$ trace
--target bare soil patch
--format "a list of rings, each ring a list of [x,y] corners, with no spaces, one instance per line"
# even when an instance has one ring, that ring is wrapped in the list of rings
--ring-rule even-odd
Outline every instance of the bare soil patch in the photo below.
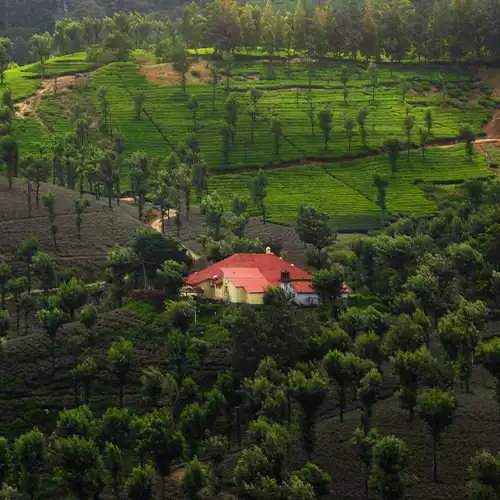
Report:
[[[180,74],[174,70],[170,63],[164,63],[160,64],[146,64],[141,66],[141,70],[148,80],[159,83],[163,85],[171,85],[180,83]],[[207,61],[201,61],[192,65],[186,77],[186,82],[191,83],[208,82],[210,79],[210,73]],[[195,71],[199,72],[199,76],[195,76],[190,72]]]
[[[68,91],[70,85],[75,83],[83,77],[76,75],[61,76],[55,80],[54,78],[42,80],[42,88],[38,90],[35,94],[18,103],[19,108],[16,112],[16,117],[22,119],[36,115],[37,108],[43,95],[53,94],[57,92]]]

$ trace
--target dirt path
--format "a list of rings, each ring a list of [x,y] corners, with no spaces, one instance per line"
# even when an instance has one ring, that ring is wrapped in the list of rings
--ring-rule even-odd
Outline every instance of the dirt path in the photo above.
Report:
[[[68,90],[69,85],[81,79],[81,75],[69,75],[67,76],[62,76],[56,79],[44,79],[42,82],[42,88],[38,90],[35,94],[17,103],[19,107],[16,112],[16,117],[21,119],[36,116],[36,112],[42,96]]]
[[[161,64],[145,64],[141,66],[141,72],[145,75],[148,80],[165,85],[180,84],[180,74],[176,71],[175,71],[170,63],[163,63]],[[202,60],[190,66],[190,71],[186,75],[186,83],[201,83],[208,82],[211,78],[208,66],[210,64],[206,61]]]

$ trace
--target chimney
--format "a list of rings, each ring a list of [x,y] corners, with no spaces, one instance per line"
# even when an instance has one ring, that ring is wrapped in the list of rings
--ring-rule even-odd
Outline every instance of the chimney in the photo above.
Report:
[[[290,283],[290,275],[289,271],[283,270],[285,271],[281,271],[281,274],[280,279],[281,283],[286,284]]]
[[[271,249],[268,245],[266,248],[266,253],[267,255],[271,255],[272,254]]]

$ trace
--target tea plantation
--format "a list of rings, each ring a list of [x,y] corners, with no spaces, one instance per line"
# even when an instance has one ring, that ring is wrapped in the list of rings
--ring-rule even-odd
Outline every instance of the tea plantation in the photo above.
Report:
[[[369,76],[366,63],[347,63],[347,84],[341,82],[342,63],[334,61],[319,61],[309,66],[304,62],[269,61],[248,57],[239,57],[230,66],[223,61],[217,62],[219,74],[215,87],[207,78],[190,78],[185,93],[178,83],[163,84],[149,78],[148,66],[133,62],[109,64],[98,69],[80,82],[90,106],[99,114],[98,90],[104,86],[108,92],[109,122],[114,132],[124,135],[127,154],[143,150],[151,158],[169,156],[190,132],[194,131],[211,172],[209,188],[218,191],[227,201],[235,193],[248,195],[248,180],[257,167],[287,167],[268,171],[269,187],[267,201],[270,221],[292,225],[301,202],[315,204],[327,211],[341,230],[365,230],[379,225],[380,220],[376,189],[373,185],[372,174],[376,171],[389,171],[387,157],[380,154],[384,140],[395,137],[405,144],[409,138],[404,129],[405,116],[412,115],[415,121],[409,136],[414,148],[419,142],[420,129],[428,127],[424,115],[429,109],[432,115],[426,158],[418,151],[412,151],[410,161],[402,151],[397,174],[388,176],[387,207],[391,215],[413,214],[430,216],[436,208],[421,188],[428,183],[456,183],[468,178],[484,178],[490,176],[486,158],[477,153],[469,160],[461,146],[443,149],[432,147],[433,143],[455,139],[461,126],[468,123],[477,135],[483,134],[482,127],[490,118],[497,103],[490,87],[476,76],[448,66],[403,64],[395,65],[380,64],[375,78]],[[22,151],[36,152],[37,143],[47,140],[52,133],[72,133],[74,126],[71,120],[72,93],[43,95],[35,116],[14,121],[13,129]],[[40,68],[36,64],[6,72],[6,84],[12,87],[16,99],[35,92]],[[93,65],[80,54],[51,59],[46,65],[45,75],[64,74],[89,70]],[[228,161],[224,161],[220,125],[227,115],[226,106],[230,95],[236,97],[237,115]],[[327,147],[316,115],[324,109],[330,110],[333,118]],[[263,91],[256,101],[256,114],[252,134],[251,99],[248,91],[253,88]],[[139,91],[144,94],[144,113],[137,119],[133,98]],[[273,119],[280,120],[282,133],[278,145],[269,127]],[[366,112],[364,127],[366,137],[364,145],[357,113],[363,108]],[[194,117],[187,104],[192,94],[197,96],[196,129]],[[128,175],[122,175],[122,190],[129,190]],[[351,118],[353,123],[351,139],[345,125]],[[303,159],[314,166],[293,166]],[[197,64],[207,70],[209,61]]]

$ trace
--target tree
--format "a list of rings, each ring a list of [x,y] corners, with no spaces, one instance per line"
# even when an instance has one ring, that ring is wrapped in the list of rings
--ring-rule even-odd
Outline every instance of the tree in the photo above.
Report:
[[[41,74],[42,80],[44,77],[45,63],[46,59],[50,56],[52,48],[53,40],[52,36],[46,32],[41,34],[35,34],[30,38],[29,43],[29,48],[32,55],[35,59],[39,60],[40,64]]]
[[[279,155],[280,141],[282,135],[283,135],[282,131],[282,127],[281,120],[277,119],[278,118],[273,118],[271,121],[270,127],[270,131],[274,138],[275,146],[275,154]]]
[[[14,455],[19,468],[19,483],[24,494],[31,500],[35,499],[35,495],[39,490],[42,472],[46,464],[46,445],[44,435],[35,427],[32,431],[25,433],[18,437],[14,443]]]
[[[2,490],[11,468],[11,453],[9,449],[9,445],[8,440],[1,436],[0,441],[0,490]]]
[[[336,307],[336,303],[341,295],[343,282],[345,277],[345,269],[340,264],[333,264],[330,269],[322,269],[314,273],[312,277],[312,286],[317,293],[321,302],[325,306],[331,306],[333,309],[335,314],[337,314]]]
[[[135,93],[133,97],[134,99],[134,106],[136,117],[139,120],[141,117],[142,112],[144,108],[145,96],[144,91],[140,90]]]
[[[45,332],[49,337],[51,344],[52,372],[55,372],[55,339],[60,328],[66,321],[66,317],[63,311],[56,307],[51,309],[42,309],[37,314],[37,318]]]
[[[117,378],[119,383],[119,407],[123,409],[123,390],[133,357],[133,346],[131,342],[122,337],[121,337],[116,341],[114,341],[108,351],[108,362],[111,370]]]
[[[432,434],[433,456],[433,481],[438,483],[437,454],[437,447],[441,433],[444,429],[452,424],[453,420],[454,412],[456,408],[456,400],[447,393],[438,389],[429,389],[418,396],[420,415],[428,424]]]
[[[336,384],[336,388],[340,414],[340,421],[342,424],[346,402],[347,390],[352,386],[356,387],[367,373],[374,367],[374,363],[368,360],[364,360],[351,353],[344,353],[338,350],[332,350],[323,359],[322,364],[329,378],[333,380]]]
[[[16,333],[18,337],[20,334],[20,319],[21,299],[22,295],[28,290],[28,282],[27,278],[23,277],[9,279],[7,283],[7,289],[12,294],[12,298],[16,305]]]
[[[6,135],[2,137],[0,135],[0,160],[4,162],[6,166],[6,176],[8,180],[9,185],[9,189],[13,189],[12,188],[13,177],[17,175],[18,166],[19,160],[19,150],[17,142],[14,137],[10,135]]]
[[[471,460],[469,468],[471,479],[468,484],[470,498],[473,500],[485,500],[498,498],[500,491],[500,454],[494,455],[487,451],[483,450],[477,452]]]
[[[373,62],[370,62],[367,71],[367,75],[370,80],[371,85],[372,89],[372,102],[375,103],[375,89],[377,85],[378,81],[378,69],[377,65]]]
[[[165,478],[170,472],[172,462],[183,454],[184,446],[184,439],[181,433],[176,430],[169,410],[163,409],[148,414],[143,417],[143,425],[141,435],[144,445],[144,449],[149,453],[157,473],[161,476],[161,499],[165,500]]]
[[[372,368],[361,380],[357,392],[358,399],[360,400],[362,407],[362,423],[363,421],[365,435],[367,435],[371,427],[371,422],[373,414],[373,407],[377,399],[383,379],[381,373],[376,368]]]
[[[153,486],[155,478],[155,469],[149,464],[144,467],[140,466],[133,468],[126,482],[126,488],[128,496],[131,500],[153,500]]]
[[[438,371],[436,368],[436,362],[429,351],[427,347],[422,347],[416,351],[410,352],[398,351],[391,361],[394,372],[399,379],[400,389],[398,392],[398,398],[401,406],[409,411],[410,421],[414,417],[414,410],[418,403],[418,393],[421,386],[435,383],[435,378]]]
[[[404,120],[404,131],[407,139],[407,143],[408,161],[410,158],[410,150],[412,146],[412,132],[414,125],[415,121],[413,116],[409,114],[407,114]]]
[[[429,136],[431,135],[431,128],[432,130],[433,121],[432,112],[430,108],[426,109],[424,117],[424,118]]]
[[[330,110],[326,109],[318,112],[318,117],[319,125],[323,132],[324,136],[325,152],[328,148],[328,142],[330,137],[330,133],[332,128],[332,114]]]
[[[27,166],[25,170],[25,174],[27,178],[35,184],[35,196],[37,209],[39,206],[39,195],[40,187],[42,182],[47,182],[50,174],[51,167],[49,162],[44,158],[29,158]]]
[[[34,256],[32,261],[33,267],[33,271],[36,276],[39,280],[45,295],[49,294],[49,291],[53,286],[56,279],[55,263],[48,253],[38,251]]]
[[[405,105],[406,96],[411,87],[410,86],[409,82],[405,79],[401,79],[399,86],[399,89],[401,94],[402,100],[402,104]]]
[[[390,328],[384,337],[383,348],[387,356],[395,355],[398,351],[409,352],[415,351],[425,343],[425,335],[422,326],[413,321],[413,318],[406,314],[400,314]]]
[[[211,64],[209,68],[211,77],[210,82],[211,80],[212,90],[212,110],[215,110],[215,102],[216,88],[218,81],[218,70],[216,65],[212,64]]]
[[[184,276],[184,266],[180,263],[172,260],[168,260],[163,263],[161,268],[157,270],[157,275],[163,285],[164,295],[164,299],[174,300],[178,299],[181,288],[185,285]]]
[[[399,500],[403,498],[406,489],[408,485],[408,480],[407,475],[403,472],[408,463],[409,452],[407,447],[403,441],[393,436],[387,436],[377,440],[372,449],[373,459],[372,472],[369,481],[369,485],[373,492],[379,495],[380,500]]]
[[[344,99],[344,104],[348,103],[347,102],[348,91],[347,84],[349,80],[349,70],[347,66],[346,65],[342,65],[340,72],[340,80],[344,88],[344,93],[343,91]]]
[[[399,139],[389,139],[384,142],[383,148],[386,153],[388,157],[389,163],[393,176],[394,176],[397,171],[397,162],[400,153],[401,145]]]
[[[222,140],[221,146],[223,161],[226,166],[229,164],[229,153],[231,145],[231,139],[233,135],[233,131],[231,126],[227,122],[222,122],[219,127],[219,134]]]
[[[51,445],[51,459],[53,464],[55,481],[69,494],[80,500],[87,500],[91,498],[95,498],[103,491],[105,484],[105,470],[101,455],[94,440],[75,435],[65,438],[56,438]]]
[[[233,94],[228,97],[225,106],[225,119],[231,130],[231,143],[234,144],[235,137],[238,117],[238,110],[239,104],[236,96]]]
[[[465,142],[465,149],[467,156],[471,159],[473,152],[473,144],[476,138],[476,136],[471,126],[472,125],[463,125],[459,130],[459,138]]]
[[[330,245],[337,237],[337,233],[327,213],[306,204],[302,204],[297,215],[296,226],[296,231],[300,239],[303,243],[312,245],[317,250],[318,254],[326,247]]]
[[[25,292],[20,296],[19,301],[19,308],[24,311],[24,323],[25,335],[29,334],[28,333],[28,319],[29,313],[36,310],[38,302],[37,297],[28,292]]]
[[[7,69],[12,61],[12,57],[13,51],[14,46],[12,42],[9,38],[0,37],[0,84],[4,85],[4,74]]]
[[[55,197],[53,193],[49,193],[42,195],[41,199],[43,204],[47,210],[50,224],[50,231],[52,235],[53,243],[55,251],[57,252],[57,245],[56,236],[58,232],[58,228],[55,222],[56,217],[55,204]]]
[[[495,394],[495,399],[499,406],[499,418],[500,416],[500,338],[495,338],[490,341],[480,343],[476,355],[477,359],[492,376],[496,379]]]
[[[301,427],[305,450],[309,461],[311,461],[311,456],[314,448],[315,440],[314,430],[316,415],[327,394],[328,383],[319,371],[313,372],[310,377],[306,377],[302,372],[295,370],[288,375],[288,390],[292,396],[300,405],[303,413]]]
[[[349,148],[349,152],[351,152],[351,148],[352,138],[354,134],[354,119],[350,116],[346,116],[344,120],[344,128],[346,131],[348,138]]]
[[[111,286],[118,307],[122,307],[123,302],[123,298],[129,278],[129,273],[131,269],[134,258],[132,250],[115,244],[108,253],[106,261],[106,266],[112,287]]]
[[[425,147],[429,138],[429,132],[424,127],[420,127],[419,134],[419,144],[422,151],[422,159],[426,160],[425,159]]]
[[[11,277],[11,267],[8,263],[3,260],[0,260],[0,283],[1,305],[2,309],[5,309],[6,306],[5,301],[7,289],[7,284]]]
[[[81,229],[83,222],[83,214],[90,205],[90,201],[86,198],[81,196],[74,199],[73,203],[73,207],[75,214],[75,221],[77,232],[78,239],[81,239]]]
[[[93,357],[88,356],[79,363],[73,368],[72,373],[74,379],[75,401],[78,397],[77,391],[78,385],[79,381],[83,387],[83,391],[84,401],[87,406],[90,402],[90,399],[93,383],[97,374],[98,368],[96,363]]]
[[[386,197],[386,191],[388,184],[388,180],[387,175],[376,172],[373,176],[373,183],[377,188],[377,202],[381,211],[381,220],[383,226],[385,223]]]
[[[30,292],[32,282],[31,278],[32,274],[33,259],[39,248],[39,242],[37,238],[32,235],[22,241],[16,250],[16,255],[18,260],[26,264],[27,268],[27,291]]]
[[[11,321],[9,312],[6,310],[2,309],[1,311],[0,309],[0,341],[5,337],[11,328]]]
[[[265,199],[267,195],[267,189],[268,181],[267,177],[262,170],[259,169],[259,171],[256,176],[252,177],[249,184],[250,193],[255,206],[257,207],[264,223],[266,222],[266,218],[267,210],[265,202]]]
[[[179,389],[174,376],[169,373],[164,374],[156,368],[152,366],[150,366],[143,371],[140,380],[142,393],[148,405],[154,407],[159,407],[163,405],[171,406],[178,395]]]
[[[93,304],[87,304],[82,307],[77,316],[76,320],[84,325],[88,332],[89,340],[93,341],[95,334],[94,330],[98,320],[98,311],[97,307]]]
[[[367,136],[366,125],[366,119],[368,116],[368,111],[363,108],[358,111],[356,118],[360,131],[362,142],[364,148],[367,148]]]
[[[380,366],[384,358],[382,351],[382,342],[380,337],[372,331],[367,333],[363,333],[357,336],[354,345],[354,351],[357,356],[373,361],[378,366]]]
[[[71,321],[74,321],[77,309],[85,305],[88,295],[84,282],[74,276],[70,281],[61,283],[58,293],[61,309],[68,314],[69,314]]]
[[[188,56],[186,49],[182,46],[177,46],[170,51],[169,58],[171,60],[173,69],[179,73],[180,77],[181,87],[184,93],[186,90],[186,75],[191,65]]]
[[[119,447],[111,443],[107,442],[105,445],[104,459],[104,463],[107,469],[108,476],[111,484],[115,500],[119,500],[123,486],[124,464],[124,460],[123,453]]]
[[[187,108],[188,110],[191,114],[193,121],[193,131],[196,132],[197,128],[197,115],[199,108],[199,102],[197,97],[195,94],[191,94],[190,98],[187,103]]]
[[[200,491],[204,488],[206,481],[206,474],[202,464],[196,456],[193,460],[187,463],[182,480],[182,485],[190,500],[196,500],[200,499]]]

